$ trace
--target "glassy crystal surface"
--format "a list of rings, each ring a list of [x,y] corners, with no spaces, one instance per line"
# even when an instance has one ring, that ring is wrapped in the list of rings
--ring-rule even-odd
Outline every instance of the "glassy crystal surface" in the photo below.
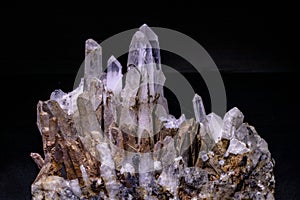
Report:
[[[145,23],[133,36],[130,45],[124,86],[122,82],[122,66],[115,57],[111,56],[107,62],[107,73],[102,72],[102,51],[101,46],[91,39],[86,41],[86,52],[84,76],[81,83],[73,92],[65,93],[60,90],[55,90],[48,101],[39,101],[37,108],[37,124],[42,136],[44,156],[34,153],[30,153],[32,158],[41,170],[32,184],[31,189],[33,199],[175,199],[274,199],[275,180],[273,172],[274,162],[269,151],[267,142],[261,138],[253,127],[243,121],[245,115],[237,108],[230,109],[223,118],[213,113],[207,114],[201,97],[197,93],[191,101],[194,108],[195,118],[187,119],[184,114],[177,119],[169,113],[168,103],[164,95],[163,88],[165,77],[161,68],[161,62],[158,37]]]
[[[96,78],[100,79],[100,78],[102,71],[102,49],[100,45],[95,41],[91,39],[89,39],[86,41],[85,48],[85,59],[84,78],[84,89],[86,90],[89,88],[91,80],[94,78]]]

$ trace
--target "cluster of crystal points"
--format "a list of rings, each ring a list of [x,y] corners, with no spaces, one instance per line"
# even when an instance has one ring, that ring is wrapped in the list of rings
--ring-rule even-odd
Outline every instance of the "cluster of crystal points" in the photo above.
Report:
[[[78,88],[68,94],[58,89],[51,94],[50,100],[38,103],[37,110],[37,123],[43,139],[44,160],[38,153],[31,153],[32,157],[41,170],[32,185],[32,199],[194,199],[274,199],[274,192],[275,182],[273,172],[274,162],[268,149],[267,143],[257,133],[253,127],[242,121],[244,117],[240,110],[236,108],[229,110],[223,119],[213,113],[206,115],[201,97],[196,94],[193,100],[195,119],[186,119],[183,114],[178,120],[169,114],[167,102],[163,93],[163,86],[165,78],[160,65],[160,55],[158,39],[154,32],[145,24],[135,34],[130,45],[129,52],[125,85],[122,84],[122,65],[112,56],[107,63],[107,74],[102,71],[102,50],[99,44],[90,39],[86,41],[86,52],[84,76]]]

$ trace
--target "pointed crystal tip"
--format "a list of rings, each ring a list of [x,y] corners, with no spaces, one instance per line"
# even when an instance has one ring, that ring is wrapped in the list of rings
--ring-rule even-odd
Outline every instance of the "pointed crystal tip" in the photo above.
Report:
[[[122,67],[118,60],[112,55],[108,60],[107,64],[108,68],[108,70],[113,71],[119,72],[118,73],[122,71]]]
[[[201,95],[200,97],[198,94],[195,94],[193,98],[193,102],[198,101],[202,101]]]
[[[112,55],[111,55],[107,62],[107,64],[108,66],[112,64],[112,63],[116,61],[116,58]]]
[[[132,38],[131,42],[130,47],[135,49],[144,48],[151,46],[148,39],[144,33],[140,31],[137,31]]]
[[[92,51],[94,51],[98,49],[101,49],[101,47],[96,41],[92,39],[88,39],[87,41],[86,39],[85,47],[86,55],[90,53]]]
[[[157,41],[158,39],[158,37],[155,33],[147,24],[144,24],[138,29],[145,34],[150,41]]]
[[[193,99],[193,104],[196,120],[199,122],[203,122],[206,118],[206,114],[202,99],[198,94],[195,94],[194,98]]]
[[[148,25],[146,23],[141,26],[142,27],[148,27]]]

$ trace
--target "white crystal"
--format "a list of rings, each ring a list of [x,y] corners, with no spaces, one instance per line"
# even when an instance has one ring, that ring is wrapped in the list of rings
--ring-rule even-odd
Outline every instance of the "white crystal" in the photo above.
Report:
[[[268,149],[268,145],[266,141],[262,138],[261,138],[258,143],[258,147],[263,153],[267,153],[269,150]]]
[[[152,158],[152,154],[148,153],[143,153],[145,154],[141,154],[140,158],[139,167],[139,172],[145,175],[146,174],[148,173],[146,172],[150,172],[154,171],[154,160]],[[141,179],[141,176],[140,177]]]
[[[174,139],[172,137],[168,136],[163,140],[163,149],[161,150],[162,152],[161,162],[163,167],[170,165],[174,160],[176,157],[176,152],[174,144]]]
[[[223,166],[225,162],[224,162],[223,158],[222,160],[219,160],[219,165]]]
[[[146,132],[152,136],[153,134],[153,130],[152,111],[152,105],[151,105],[147,102],[149,102],[150,89],[148,86],[152,85],[147,83],[149,82],[144,78],[148,77],[145,73],[144,67],[142,70],[142,80],[138,93],[139,104],[139,108],[137,113],[138,125],[138,132],[137,134],[140,139],[144,133],[144,130],[146,130]]]
[[[77,102],[80,119],[81,129],[80,131],[82,131],[81,135],[85,136],[86,135],[91,135],[91,137],[93,137],[92,132],[94,132],[98,133],[100,139],[101,137],[102,139],[102,134],[101,125],[100,125],[95,113],[93,109],[93,106],[89,99],[89,94],[85,92],[84,92],[77,98]]]
[[[176,188],[177,190],[179,180],[178,179],[178,174],[174,171],[178,168],[175,168],[173,165],[169,165],[171,166],[164,168],[162,172],[159,177],[157,182],[162,186],[163,186],[172,193],[175,194]]]
[[[244,123],[240,125],[240,126],[237,130],[235,134],[236,139],[241,140],[239,141],[243,141],[248,134],[248,130],[247,128],[248,124]]]
[[[184,114],[183,114],[179,117],[181,118],[176,119],[173,115],[168,115],[167,119],[166,117],[160,117],[160,119],[163,123],[164,121],[164,126],[167,128],[179,128],[179,127],[182,123],[183,122],[187,119],[186,118]]]
[[[220,180],[224,181],[228,181],[228,180],[231,176],[232,175],[235,173],[232,171],[227,172],[229,173],[223,173],[225,172],[221,173],[220,178]]]
[[[155,94],[154,87],[154,78],[155,64],[153,60],[152,51],[152,47],[149,40],[146,35],[142,32],[141,31],[137,31],[134,35],[133,37],[129,48],[128,61],[127,65],[129,71],[132,67],[136,67],[141,74],[141,80],[140,91],[146,94],[148,99],[150,97],[154,98]],[[145,99],[143,93],[138,96],[143,100]],[[147,88],[147,90],[142,88],[145,87]],[[149,97],[148,96],[149,93]]]
[[[96,78],[93,78],[91,81],[89,91],[89,95],[90,101],[93,107],[93,110],[96,111],[99,106],[103,101],[102,98],[103,96],[104,86],[102,81]]]
[[[32,184],[31,188],[33,197],[33,199],[71,199],[69,198],[78,199],[81,195],[81,190],[77,179],[73,180],[66,180],[62,177],[56,176],[42,176],[39,180]],[[73,197],[70,197],[70,193],[67,192],[71,190],[71,196]]]
[[[214,141],[216,143],[221,140],[222,136],[222,132],[223,122],[222,118],[217,115],[214,113],[210,113],[206,118],[208,123],[207,124],[209,131],[210,136]]]
[[[235,132],[239,127],[242,123],[244,118],[244,116],[240,110],[238,108],[234,107],[226,113],[223,120],[222,137],[226,139],[231,139],[234,135]]]
[[[152,47],[152,53],[154,60],[154,61],[157,65],[157,69],[159,70],[161,69],[160,62],[161,64],[160,57],[160,53],[158,37],[153,31],[150,27],[145,24],[139,28],[140,31],[144,33],[144,34],[148,39]]]
[[[157,170],[163,169],[162,168],[162,163],[159,161],[154,161],[154,169]]]
[[[153,31],[147,24],[143,24],[139,29],[140,31],[144,33],[147,37],[149,41],[157,41],[158,43],[158,37]],[[157,48],[157,47],[158,46],[154,47]]]
[[[139,31],[137,31],[132,38],[129,49],[128,60],[127,65],[129,71],[132,67],[136,67],[140,72],[145,63],[153,63],[152,52],[151,50],[152,48],[147,37],[145,36],[143,32]]]
[[[101,166],[105,165],[109,167],[110,168],[114,169],[114,161],[113,161],[109,145],[108,144],[108,143],[103,142],[101,143],[96,146],[100,156]]]
[[[71,188],[75,195],[80,196],[81,196],[81,191],[78,179],[72,179],[74,180],[70,180],[69,183],[70,188]]]
[[[193,105],[195,117],[197,122],[203,122],[206,118],[206,114],[202,99],[198,94],[195,94],[195,95],[193,99]]]
[[[246,146],[246,144],[236,139],[232,139],[231,141],[230,139],[230,144],[227,150],[227,154],[230,153],[237,155],[238,154],[242,154],[246,153],[250,151]]]
[[[117,96],[119,95],[122,89],[122,66],[114,56],[111,56],[108,61],[107,68],[107,90],[109,90],[113,91],[114,95]]]
[[[126,81],[125,86],[121,93],[122,105],[122,109],[120,119],[120,126],[124,124],[130,125],[137,125],[136,116],[132,116],[130,112],[131,111],[131,107],[135,106],[136,102],[136,96],[139,88],[140,80],[140,74],[136,68],[131,68],[126,75]]]
[[[88,39],[86,42],[85,51],[86,55],[85,59],[84,76],[84,90],[88,90],[90,83],[93,78],[98,78],[99,80],[102,73],[102,49],[100,45],[95,41],[91,39]]]
[[[78,87],[71,92],[67,93],[65,93],[61,90],[55,90],[55,91],[51,93],[50,100],[54,100],[58,102],[61,108],[69,115],[73,114],[77,109],[77,99],[80,94],[82,94],[83,90],[83,79],[81,79],[81,81]]]
[[[209,159],[209,158],[206,152],[205,151],[201,151],[200,150],[199,155],[204,163],[205,162]]]
[[[136,173],[135,172],[135,169],[134,168],[131,164],[127,163],[124,165],[123,165],[120,171],[121,174],[124,174],[126,172],[132,174]]]
[[[106,189],[108,190],[110,198],[115,198],[118,191],[119,185],[116,180],[115,166],[110,149],[109,144],[107,143],[101,143],[97,145],[96,146],[100,156],[101,166],[100,168],[101,174],[106,184]]]
[[[80,170],[82,174],[82,177],[86,185],[90,184],[89,183],[89,178],[85,168],[83,165],[80,165]]]

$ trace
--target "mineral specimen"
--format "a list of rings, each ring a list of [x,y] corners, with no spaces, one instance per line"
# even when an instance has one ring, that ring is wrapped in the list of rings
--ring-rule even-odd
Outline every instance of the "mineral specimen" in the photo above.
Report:
[[[195,119],[186,119],[184,115],[177,119],[168,113],[168,105],[163,92],[163,86],[165,78],[161,68],[158,37],[147,25],[143,25],[134,35],[130,45],[125,86],[122,82],[122,66],[113,55],[107,62],[107,73],[102,72],[102,47],[90,38],[86,43],[86,54],[84,76],[78,88],[67,94],[60,90],[54,91],[51,95],[50,100],[38,103],[37,110],[37,123],[43,139],[44,158],[35,152],[30,155],[41,169],[31,187],[32,199],[218,199],[274,199],[275,182],[273,173],[274,161],[271,157],[266,141],[259,136],[253,127],[243,122],[244,117],[239,109],[233,108],[222,118],[213,113],[206,115],[201,97],[196,94],[193,100]]]

